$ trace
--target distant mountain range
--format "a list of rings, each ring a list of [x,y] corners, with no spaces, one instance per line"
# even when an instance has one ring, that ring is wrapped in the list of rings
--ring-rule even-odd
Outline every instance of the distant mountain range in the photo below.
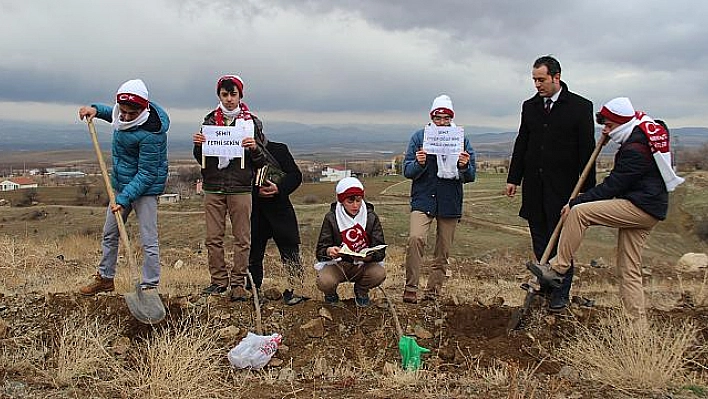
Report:
[[[362,124],[358,125],[334,125],[330,126],[277,122],[265,122],[265,133],[270,140],[287,143],[296,157],[310,157],[343,155],[349,158],[387,157],[405,152],[410,136],[420,126]],[[26,152],[90,149],[92,145],[85,124],[78,121],[74,124],[42,124],[0,120],[0,154]],[[465,126],[466,133],[476,151],[481,155],[492,156],[509,156],[517,132],[505,132],[499,129],[474,126]],[[174,157],[190,157],[192,147],[191,136],[194,130],[194,124],[173,124],[170,129],[169,147],[170,155]],[[672,129],[672,144],[678,149],[699,146],[708,142],[708,127],[684,127]],[[111,133],[107,124],[99,123],[97,127],[99,131],[99,142],[106,151],[110,148]]]

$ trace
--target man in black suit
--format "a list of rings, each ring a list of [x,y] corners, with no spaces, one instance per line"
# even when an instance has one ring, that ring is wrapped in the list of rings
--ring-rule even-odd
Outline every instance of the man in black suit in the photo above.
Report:
[[[513,198],[519,185],[523,184],[522,204],[519,215],[528,221],[535,256],[539,261],[560,218],[562,208],[568,201],[574,187],[595,146],[592,102],[568,90],[567,85],[561,79],[561,65],[553,56],[542,56],[533,63],[532,76],[537,92],[534,96],[523,103],[520,128],[514,146],[506,186],[506,195]],[[553,311],[561,311],[567,306],[573,274],[572,266],[566,274],[561,288],[552,291],[549,307]],[[582,187],[583,192],[596,184],[594,167]],[[555,256],[556,250],[554,246],[550,256]]]
[[[251,230],[251,249],[249,257],[249,269],[257,289],[261,287],[264,273],[263,268],[263,261],[268,240],[272,237],[277,246],[283,263],[289,273],[289,288],[284,291],[283,299],[287,305],[294,305],[308,298],[295,294],[295,288],[302,288],[303,280],[303,269],[301,261],[299,248],[300,240],[298,224],[294,208],[288,196],[302,184],[302,174],[294,160],[286,144],[268,141],[263,134],[260,138],[264,145],[266,158],[269,164],[275,166],[284,173],[277,181],[265,180],[258,185],[254,184],[252,199]]]

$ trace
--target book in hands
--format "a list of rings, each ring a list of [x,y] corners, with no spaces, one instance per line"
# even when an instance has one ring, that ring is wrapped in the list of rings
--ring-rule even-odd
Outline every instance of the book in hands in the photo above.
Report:
[[[370,254],[374,252],[382,250],[388,246],[386,244],[382,244],[374,247],[366,248],[362,249],[359,253],[352,250],[346,245],[342,246],[339,251],[339,255],[346,255],[354,257],[365,258]]]
[[[286,173],[276,167],[268,164],[263,167],[257,170],[254,183],[257,186],[264,186],[266,181],[269,181],[275,184],[279,184]]]

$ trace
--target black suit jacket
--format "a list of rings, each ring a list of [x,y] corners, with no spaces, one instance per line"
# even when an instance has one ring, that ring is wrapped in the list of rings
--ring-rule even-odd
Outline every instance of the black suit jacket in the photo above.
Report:
[[[544,99],[537,94],[523,103],[520,128],[515,142],[507,179],[507,183],[522,185],[522,204],[519,215],[527,220],[534,221],[546,220],[545,215],[559,215],[562,207],[568,202],[570,195],[595,147],[593,112],[593,107],[590,101],[569,91],[565,83],[561,82],[562,90],[550,113],[545,112],[543,103]],[[592,170],[580,191],[585,192],[596,184],[594,165]]]

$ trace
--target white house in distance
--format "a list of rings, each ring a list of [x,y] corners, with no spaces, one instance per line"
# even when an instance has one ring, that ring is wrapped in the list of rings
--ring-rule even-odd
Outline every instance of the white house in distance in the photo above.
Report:
[[[172,204],[177,203],[179,202],[181,198],[180,194],[174,193],[166,193],[168,194],[163,194],[158,197],[158,203],[161,204]]]
[[[31,188],[37,188],[38,184],[33,181],[29,178],[25,177],[16,177],[0,182],[0,191],[11,191],[20,189]]]
[[[321,175],[320,181],[325,182],[337,182],[342,179],[346,177],[351,177],[351,170],[346,169],[342,167],[336,166],[328,166],[322,170]]]

